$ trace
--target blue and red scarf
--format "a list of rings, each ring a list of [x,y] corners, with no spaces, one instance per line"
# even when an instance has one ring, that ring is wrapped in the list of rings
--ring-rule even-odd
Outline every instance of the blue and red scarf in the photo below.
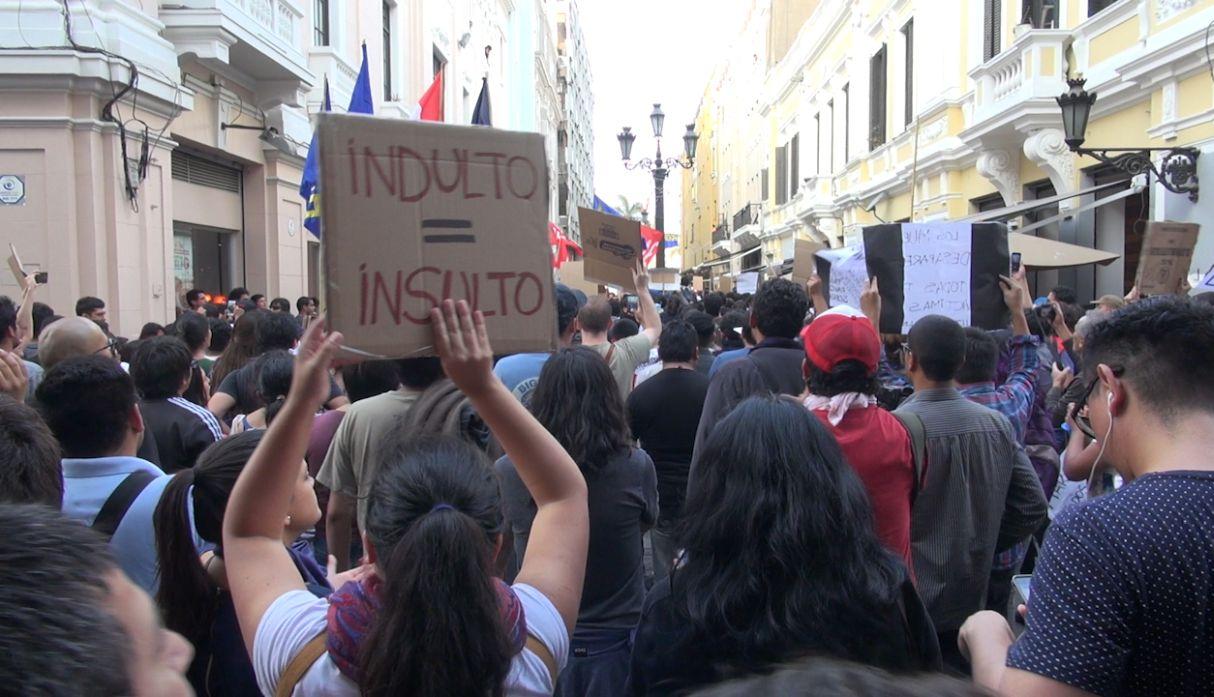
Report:
[[[330,604],[327,617],[327,650],[330,657],[345,676],[358,684],[360,676],[360,649],[361,643],[372,627],[381,605],[378,590],[383,581],[372,575],[363,580],[348,582],[329,596]],[[516,654],[523,650],[527,635],[524,609],[515,591],[501,579],[495,577],[494,582],[503,624]]]

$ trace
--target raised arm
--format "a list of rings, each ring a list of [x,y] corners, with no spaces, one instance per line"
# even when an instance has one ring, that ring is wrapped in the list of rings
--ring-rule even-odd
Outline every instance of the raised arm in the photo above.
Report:
[[[467,397],[509,456],[538,509],[532,524],[528,545],[516,581],[536,588],[551,601],[563,618],[571,635],[577,618],[585,570],[589,531],[586,484],[577,466],[552,435],[547,432],[492,372],[492,353],[482,313],[473,314],[462,299],[457,305],[448,299],[441,308],[431,311],[435,345],[446,373]]]
[[[657,345],[662,328],[660,315],[649,289],[649,276],[642,262],[638,261],[637,266],[633,273],[638,299],[638,309],[637,320],[642,326],[642,334],[649,338],[651,346]]]
[[[223,541],[229,584],[246,647],[252,656],[255,637],[264,613],[275,600],[286,592],[306,588],[282,540],[283,523],[289,512],[291,499],[305,454],[314,415],[329,393],[328,367],[342,339],[340,333],[326,334],[323,320],[311,325],[301,341],[295,363],[292,385],[284,406],[243,470],[231,494],[224,519]]]
[[[16,354],[20,356],[26,344],[36,339],[34,336],[32,315],[35,291],[38,285],[35,274],[29,274],[24,278],[22,297],[16,320],[17,338]]]

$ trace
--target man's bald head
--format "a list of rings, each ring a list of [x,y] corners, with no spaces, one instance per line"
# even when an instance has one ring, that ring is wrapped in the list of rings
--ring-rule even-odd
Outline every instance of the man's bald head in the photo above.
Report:
[[[48,326],[39,337],[38,348],[39,362],[45,370],[49,370],[65,359],[77,356],[91,356],[102,352],[110,341],[97,323],[83,317],[71,317],[59,320]]]

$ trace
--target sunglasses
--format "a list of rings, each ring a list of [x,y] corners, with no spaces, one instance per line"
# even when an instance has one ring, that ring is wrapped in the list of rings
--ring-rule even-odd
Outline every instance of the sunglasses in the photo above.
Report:
[[[1088,416],[1082,414],[1100,382],[1098,374],[1089,382],[1080,399],[1075,402],[1074,420],[1076,425],[1084,435],[1095,440],[1098,438]],[[1124,368],[1114,366],[1111,370],[1114,376],[1120,378],[1124,372]]]

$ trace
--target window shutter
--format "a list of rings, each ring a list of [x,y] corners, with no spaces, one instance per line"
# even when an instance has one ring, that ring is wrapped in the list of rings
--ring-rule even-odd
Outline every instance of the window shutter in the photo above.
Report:
[[[800,178],[799,174],[799,134],[795,134],[792,139],[789,147],[791,151],[790,156],[790,197],[796,195],[799,190],[799,182]]]
[[[984,61],[989,60],[1001,52],[1001,8],[1002,0],[985,0],[984,25]]]
[[[904,125],[909,126],[914,119],[914,96],[913,92],[914,76],[914,22],[912,18],[905,26],[903,30],[905,45],[905,64]]]
[[[787,154],[787,150],[785,146],[781,146],[776,149],[776,205],[781,205],[787,202],[788,197],[787,180],[788,169]]]
[[[870,150],[875,149],[885,143],[886,137],[886,101],[887,83],[886,79],[887,55],[887,47],[883,45],[881,49],[871,58],[870,67],[870,133],[869,142]]]
[[[764,168],[761,172],[761,200],[764,202],[768,202],[770,195],[770,181],[769,183],[770,172],[768,168]]]

